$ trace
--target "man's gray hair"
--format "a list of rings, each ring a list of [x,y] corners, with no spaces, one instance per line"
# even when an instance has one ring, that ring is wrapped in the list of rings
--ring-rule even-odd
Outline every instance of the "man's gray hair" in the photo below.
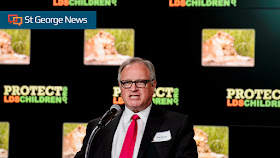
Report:
[[[144,59],[137,57],[133,57],[135,58],[130,58],[123,62],[121,66],[119,67],[118,74],[118,82],[120,82],[121,77],[121,73],[124,68],[129,65],[135,63],[144,63],[150,71],[150,80],[156,80],[156,75],[154,65],[148,60],[144,60]]]

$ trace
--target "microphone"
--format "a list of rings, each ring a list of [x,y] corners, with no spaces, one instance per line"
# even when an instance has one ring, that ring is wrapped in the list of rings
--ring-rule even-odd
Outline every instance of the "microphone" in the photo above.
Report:
[[[117,116],[117,115],[121,110],[120,106],[115,104],[111,106],[109,111],[108,109],[104,115],[103,115],[98,124],[98,125],[105,126],[116,116]]]
[[[118,105],[115,104],[110,107],[110,110],[107,110],[105,114],[102,117],[98,123],[94,128],[93,131],[92,131],[87,143],[85,154],[85,158],[88,158],[89,153],[92,141],[96,134],[101,128],[105,126],[109,123],[110,123],[111,120],[120,113],[121,109],[119,105]]]

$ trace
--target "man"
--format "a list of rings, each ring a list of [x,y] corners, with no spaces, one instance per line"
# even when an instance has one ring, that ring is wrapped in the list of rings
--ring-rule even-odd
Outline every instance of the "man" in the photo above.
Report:
[[[196,158],[197,156],[197,149],[196,144],[193,138],[194,135],[193,126],[188,116],[163,109],[152,104],[152,97],[157,84],[154,66],[150,61],[139,58],[132,58],[127,60],[120,66],[118,74],[118,81],[121,91],[121,95],[125,103],[125,107],[121,114],[117,115],[109,124],[99,131],[93,140],[92,143],[89,155],[90,158],[144,158]],[[76,154],[75,158],[84,158],[86,146],[91,132],[100,119],[100,117],[89,122],[81,151]]]

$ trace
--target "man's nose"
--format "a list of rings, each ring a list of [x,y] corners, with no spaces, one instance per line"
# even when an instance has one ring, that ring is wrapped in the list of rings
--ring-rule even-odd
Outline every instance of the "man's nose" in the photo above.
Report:
[[[130,89],[130,91],[137,91],[138,90],[138,86],[137,88],[136,83],[132,83],[132,85]]]

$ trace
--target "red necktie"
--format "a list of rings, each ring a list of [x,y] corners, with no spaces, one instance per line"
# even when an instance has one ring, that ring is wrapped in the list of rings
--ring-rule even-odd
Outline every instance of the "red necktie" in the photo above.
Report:
[[[121,153],[119,158],[132,158],[133,153],[136,140],[137,132],[137,119],[141,118],[137,115],[134,115],[131,117],[132,121],[127,131],[126,135],[122,148]]]

